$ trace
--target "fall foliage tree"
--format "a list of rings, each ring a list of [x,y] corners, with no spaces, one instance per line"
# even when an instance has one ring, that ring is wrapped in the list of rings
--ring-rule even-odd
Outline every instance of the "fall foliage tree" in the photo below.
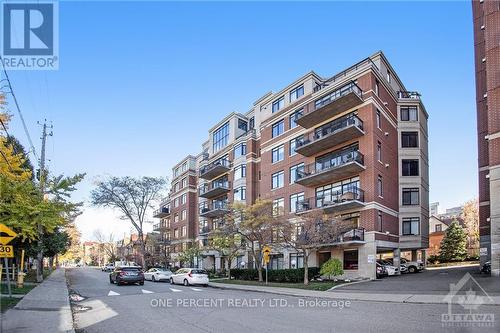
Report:
[[[463,220],[464,227],[467,237],[467,249],[471,252],[477,252],[474,254],[478,254],[479,244],[479,209],[478,200],[474,199],[469,201],[464,204],[461,216]]]

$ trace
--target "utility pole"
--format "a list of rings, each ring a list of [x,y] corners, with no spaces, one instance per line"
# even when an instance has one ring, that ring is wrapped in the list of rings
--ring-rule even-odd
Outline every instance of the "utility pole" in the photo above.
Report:
[[[43,125],[38,122],[39,125],[42,125],[42,134],[41,141],[42,139],[41,153],[39,175],[39,184],[41,193],[45,201],[46,170],[45,172],[45,156],[46,140],[47,136],[52,136],[53,134],[52,130],[53,126],[47,126],[45,118]],[[37,265],[37,274],[36,278],[37,282],[43,282],[43,239],[42,241],[43,233],[43,228],[39,221],[37,226],[38,236],[38,242]],[[47,133],[47,129],[50,129],[50,133]]]

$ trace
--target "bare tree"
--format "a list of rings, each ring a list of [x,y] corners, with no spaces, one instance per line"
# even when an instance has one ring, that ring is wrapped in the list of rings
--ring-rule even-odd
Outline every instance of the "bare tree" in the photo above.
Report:
[[[107,260],[113,261],[117,258],[116,253],[116,247],[113,233],[110,233],[110,234],[106,236],[100,229],[96,229],[93,233],[94,237],[96,240],[101,246],[104,252],[107,256],[109,259]]]
[[[91,194],[91,200],[93,205],[103,207],[110,207],[118,210],[121,214],[121,219],[129,221],[136,230],[138,234],[138,239],[140,246],[140,255],[143,268],[145,264],[144,256],[145,252],[145,241],[143,229],[145,223],[147,223],[146,218],[147,211],[155,207],[153,205],[159,202],[163,191],[167,182],[165,178],[144,177],[140,178],[124,177],[109,177],[108,179],[98,182],[96,187]]]

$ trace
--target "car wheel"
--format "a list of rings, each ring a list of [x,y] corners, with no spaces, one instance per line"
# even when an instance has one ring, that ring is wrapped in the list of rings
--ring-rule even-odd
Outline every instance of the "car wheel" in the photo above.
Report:
[[[142,282],[139,282],[139,285],[143,286],[144,285],[144,281],[140,281]]]
[[[408,268],[408,272],[411,273],[415,273],[416,272],[416,268],[413,266],[412,266]]]
[[[189,286],[189,283],[187,279],[184,279],[183,284],[185,286]]]
[[[114,283],[111,277],[109,277],[109,281],[111,285],[112,284]]]
[[[118,280],[116,282],[116,284],[119,286],[123,285],[121,284],[123,283]]]
[[[174,281],[173,278],[170,278],[170,284],[174,285]]]
[[[156,282],[156,280],[155,276],[152,276],[152,282]]]

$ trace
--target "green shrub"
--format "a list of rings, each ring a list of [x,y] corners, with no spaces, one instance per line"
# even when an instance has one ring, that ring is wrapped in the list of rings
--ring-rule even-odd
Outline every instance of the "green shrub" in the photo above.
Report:
[[[337,258],[331,258],[323,264],[321,268],[320,273],[322,276],[327,276],[330,278],[333,276],[339,276],[344,274],[342,262]]]
[[[303,267],[298,269],[290,269],[268,270],[268,282],[286,282],[295,283],[302,282],[304,278],[304,271]],[[231,269],[231,277],[238,280],[258,280],[258,269]],[[311,267],[308,269],[309,279],[313,279],[319,275],[319,268],[315,267]],[[263,270],[263,277],[265,280],[265,270]]]

